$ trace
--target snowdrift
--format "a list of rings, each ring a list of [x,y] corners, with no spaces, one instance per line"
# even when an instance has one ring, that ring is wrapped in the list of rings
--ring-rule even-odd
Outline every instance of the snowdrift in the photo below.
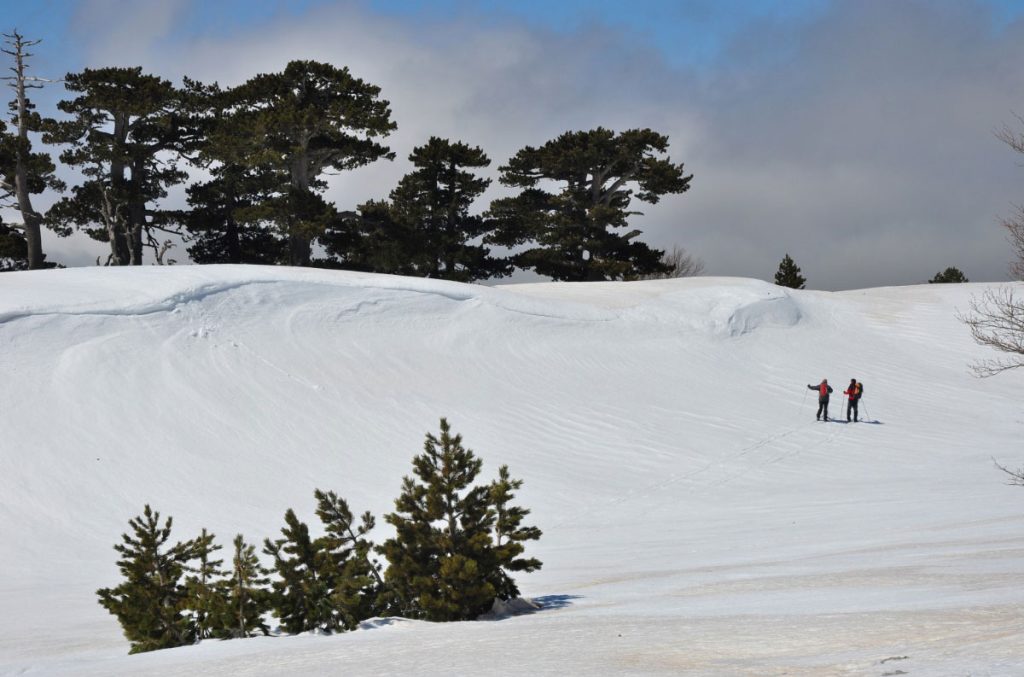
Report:
[[[748,279],[708,278],[645,282],[484,286],[366,274],[237,266],[42,271],[0,275],[0,572],[0,673],[100,675],[175,674],[884,674],[1018,674],[1023,661],[1024,489],[1007,486],[991,460],[1020,467],[1020,373],[980,381],[969,374],[969,362],[988,356],[955,318],[986,285],[936,285],[831,293],[789,290]],[[383,618],[344,635],[237,639],[130,657],[116,621],[96,603],[95,589],[118,582],[113,545],[145,503],[174,517],[177,537],[188,538],[205,526],[226,546],[236,532],[255,542],[277,533],[287,507],[313,523],[313,488],[336,490],[357,511],[388,512],[412,457],[443,415],[483,460],[485,478],[505,464],[526,483],[518,498],[545,535],[529,552],[544,561],[544,570],[518,579],[539,610],[490,622],[439,625]],[[813,384],[825,377],[837,388],[830,413],[840,416],[842,390],[852,376],[866,384],[860,424],[815,423]]]

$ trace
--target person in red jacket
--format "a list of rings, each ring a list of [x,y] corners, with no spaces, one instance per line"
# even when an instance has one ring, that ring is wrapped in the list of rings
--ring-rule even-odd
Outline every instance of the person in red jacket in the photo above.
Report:
[[[807,385],[808,389],[817,390],[819,394],[819,405],[816,416],[816,420],[822,420],[822,415],[825,421],[828,421],[828,412],[829,396],[833,391],[832,387],[828,385],[827,379],[823,379],[821,383],[817,385]]]
[[[851,422],[851,413],[852,411],[853,422],[858,422],[858,404],[863,392],[863,385],[852,378],[849,385],[843,394],[847,396],[847,422]]]

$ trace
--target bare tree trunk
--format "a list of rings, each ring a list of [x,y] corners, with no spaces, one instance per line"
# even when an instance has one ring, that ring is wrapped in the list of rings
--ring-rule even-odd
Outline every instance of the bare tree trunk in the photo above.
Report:
[[[27,156],[30,146],[28,135],[28,102],[26,94],[26,86],[25,65],[25,58],[32,55],[24,50],[40,41],[26,41],[16,30],[9,36],[7,42],[14,49],[2,51],[15,57],[15,64],[13,81],[11,85],[16,91],[16,120],[18,140],[16,154],[15,183],[15,194],[23,222],[24,232],[27,244],[27,257],[29,270],[43,268],[44,257],[41,242],[41,215],[35,211],[31,203],[28,181],[28,169]]]
[[[110,163],[110,182],[113,194],[106,193],[107,210],[112,218],[108,218],[106,223],[111,251],[110,265],[128,265],[131,261],[131,250],[127,232],[129,227],[126,221],[121,202],[126,191],[126,165],[124,159],[118,153],[123,147],[127,132],[127,115],[116,115],[114,123],[113,143],[115,151]]]

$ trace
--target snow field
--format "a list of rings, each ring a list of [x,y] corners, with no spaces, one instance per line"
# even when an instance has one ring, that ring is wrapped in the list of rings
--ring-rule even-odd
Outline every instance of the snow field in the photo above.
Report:
[[[1020,467],[1019,373],[979,381],[967,371],[970,361],[987,356],[954,315],[987,285],[937,285],[832,293],[786,290],[750,279],[708,278],[649,282],[483,286],[351,273],[237,266],[72,270],[0,275],[0,538],[0,674],[93,675],[182,674],[614,674],[799,675],[1024,675],[1024,591],[1024,489],[1006,486],[991,459]],[[113,545],[145,503],[174,518],[178,539],[208,527],[227,548],[235,532],[254,542],[277,535],[289,506],[315,528],[313,488],[336,490],[356,510],[378,516],[378,542],[410,461],[443,415],[483,460],[485,482],[505,463],[525,484],[518,497],[545,536],[527,550],[545,563],[542,571],[518,578],[524,594],[545,604],[540,612],[492,622],[439,625],[388,618],[346,635],[239,639],[129,657],[116,620],[97,604],[94,590],[117,582]],[[841,393],[852,376],[866,384],[860,424],[814,422],[815,394],[805,388],[826,376],[835,388],[830,414],[845,421]]]

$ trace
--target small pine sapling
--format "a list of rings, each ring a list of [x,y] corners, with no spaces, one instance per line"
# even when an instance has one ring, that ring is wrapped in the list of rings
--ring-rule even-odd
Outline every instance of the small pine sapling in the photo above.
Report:
[[[131,646],[130,654],[185,645],[195,641],[194,627],[187,616],[182,613],[186,608],[188,596],[186,586],[180,581],[190,562],[197,557],[200,548],[198,539],[180,542],[165,548],[170,538],[172,523],[171,516],[160,526],[160,514],[147,504],[142,515],[128,521],[134,535],[122,534],[123,543],[113,546],[120,555],[117,565],[125,580],[117,587],[97,589],[100,604],[117,618]]]
[[[781,286],[796,289],[805,289],[806,278],[801,275],[801,270],[795,263],[788,253],[787,253],[781,262],[775,276],[775,284]]]
[[[318,506],[316,512],[328,533],[320,541],[334,568],[335,587],[332,596],[334,605],[341,617],[342,624],[345,629],[354,629],[359,622],[377,614],[379,607],[379,600],[384,587],[379,565],[369,557],[375,546],[364,537],[376,526],[372,513],[366,512],[361,516],[361,525],[353,526],[354,519],[346,501],[336,495],[333,491],[323,492],[318,489],[314,492]]]
[[[208,533],[204,527],[199,538],[195,539],[195,558],[198,563],[185,569],[193,575],[188,576],[185,583],[187,595],[186,606],[192,613],[192,633],[197,640],[207,639],[214,636],[224,601],[224,592],[216,580],[224,576],[219,567],[224,561],[211,559],[214,552],[220,550],[222,546],[213,544],[213,535]]]
[[[270,594],[268,588],[270,570],[261,566],[254,545],[246,543],[242,535],[238,534],[233,541],[234,551],[231,563],[230,578],[222,582],[225,592],[224,601],[219,618],[219,624],[214,635],[221,638],[238,638],[252,636],[258,632],[267,635],[269,629],[263,621],[263,616],[270,608]]]
[[[315,630],[330,632],[341,628],[340,620],[331,600],[333,590],[332,567],[322,551],[321,545],[310,537],[308,526],[299,520],[290,508],[285,515],[286,526],[281,529],[284,538],[273,541],[265,538],[263,551],[274,559],[274,567],[281,579],[273,581],[272,607],[286,633],[298,633]]]
[[[532,572],[541,568],[542,564],[538,559],[520,557],[525,549],[524,542],[530,540],[538,540],[543,533],[536,527],[522,525],[523,520],[531,511],[527,509],[511,505],[515,492],[521,488],[523,481],[518,479],[511,479],[507,464],[499,468],[499,478],[490,485],[490,499],[496,516],[494,530],[495,576],[492,582],[500,599],[505,600],[513,599],[519,595],[519,590],[510,574],[515,571]]]
[[[471,450],[463,447],[461,435],[452,435],[448,422],[442,417],[440,438],[427,434],[423,454],[413,458],[414,472],[419,481],[405,477],[400,496],[395,500],[396,511],[387,515],[386,520],[396,528],[396,536],[385,542],[381,549],[390,564],[386,574],[391,605],[400,614],[434,621],[451,621],[472,619],[490,609],[497,592],[493,584],[495,558],[491,533],[496,518],[491,506],[489,486],[472,486],[483,464]]]

